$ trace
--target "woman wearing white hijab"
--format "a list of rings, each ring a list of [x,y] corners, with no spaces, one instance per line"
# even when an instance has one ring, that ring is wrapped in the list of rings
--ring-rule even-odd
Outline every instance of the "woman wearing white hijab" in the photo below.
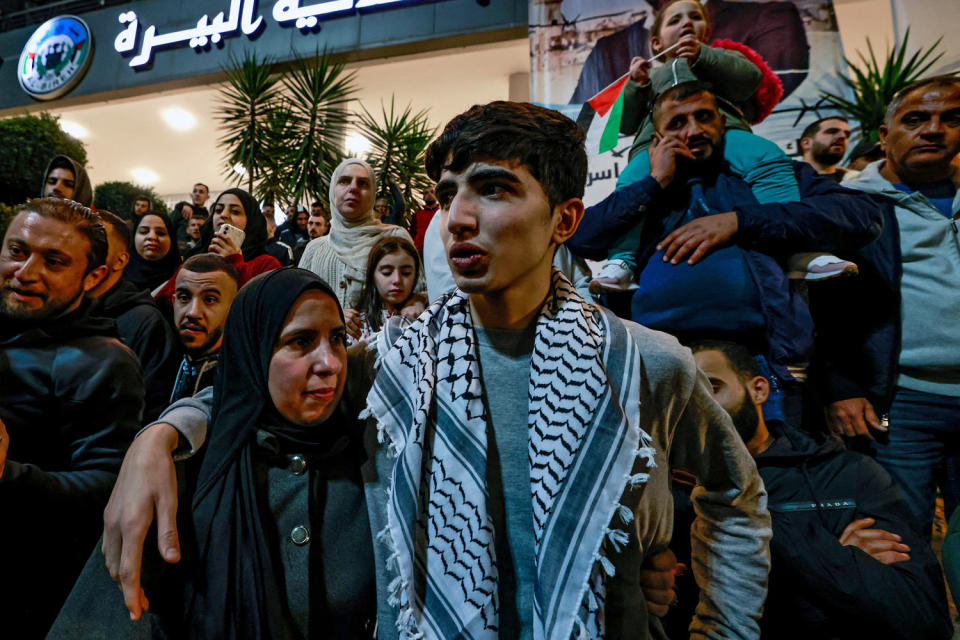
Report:
[[[375,216],[373,208],[377,191],[374,171],[366,162],[352,158],[344,161],[335,169],[330,181],[329,200],[331,217],[329,234],[313,240],[307,246],[298,265],[315,273],[331,285],[345,310],[358,309],[370,250],[377,241],[386,237],[402,237],[410,241],[410,235],[401,227],[381,223]]]

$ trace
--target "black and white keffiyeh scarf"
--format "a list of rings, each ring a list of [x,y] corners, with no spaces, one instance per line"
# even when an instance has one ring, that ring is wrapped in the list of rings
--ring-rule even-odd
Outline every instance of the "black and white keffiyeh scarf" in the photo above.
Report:
[[[398,576],[390,586],[392,604],[400,607],[398,625],[402,638],[451,638],[494,639],[498,637],[497,564],[486,482],[488,420],[468,296],[457,290],[433,303],[382,358],[376,380],[368,398],[368,413],[378,420],[380,438],[396,458],[391,480],[385,536],[394,553],[390,561]],[[639,423],[640,358],[638,350],[621,321],[609,312],[585,302],[560,272],[554,269],[551,291],[537,321],[529,387],[529,455],[536,555],[535,639],[604,637],[604,581],[614,570],[605,553],[621,549],[628,539],[633,512],[626,504],[636,505],[653,463],[652,441]]]

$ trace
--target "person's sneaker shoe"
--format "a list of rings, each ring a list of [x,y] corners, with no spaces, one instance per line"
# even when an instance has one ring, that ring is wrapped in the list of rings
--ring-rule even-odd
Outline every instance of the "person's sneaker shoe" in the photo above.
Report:
[[[788,278],[793,279],[800,279],[810,281],[814,281],[858,274],[858,266],[854,263],[837,257],[831,254],[817,253],[813,254],[805,253],[792,255],[788,262]]]
[[[624,292],[637,290],[638,286],[634,281],[634,275],[632,270],[624,260],[608,260],[595,279],[589,283],[589,289],[591,293],[596,294],[611,292]]]

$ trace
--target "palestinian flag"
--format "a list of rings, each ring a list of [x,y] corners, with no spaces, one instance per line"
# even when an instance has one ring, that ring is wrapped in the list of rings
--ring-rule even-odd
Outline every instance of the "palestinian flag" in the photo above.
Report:
[[[615,148],[618,142],[620,125],[622,117],[624,94],[623,90],[629,78],[629,72],[618,79],[587,101],[597,114],[602,117],[610,113],[600,139],[599,152],[603,153]]]

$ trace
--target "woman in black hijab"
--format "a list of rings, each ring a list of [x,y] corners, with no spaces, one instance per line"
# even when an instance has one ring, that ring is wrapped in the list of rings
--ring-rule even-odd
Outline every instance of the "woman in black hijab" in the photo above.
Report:
[[[181,619],[164,621],[172,637],[211,638],[371,638],[376,609],[373,544],[360,471],[364,458],[361,423],[340,405],[346,374],[346,330],[341,309],[333,290],[314,273],[289,267],[256,277],[238,293],[227,320],[214,387],[209,441],[199,465],[191,500],[190,522],[182,524],[183,540],[184,599]]]
[[[201,235],[197,244],[187,257],[208,252],[215,253],[228,260],[237,271],[241,287],[255,276],[281,267],[280,263],[273,257],[265,253],[267,238],[266,223],[256,199],[243,189],[233,188],[222,192],[211,208],[211,215],[201,228]],[[245,232],[245,237],[240,247],[236,247],[227,235],[219,232],[222,224],[229,224]],[[171,277],[156,296],[157,300],[171,306],[175,288],[175,277]]]
[[[152,290],[164,283],[178,270],[181,260],[175,237],[175,231],[169,218],[161,212],[151,211],[140,217],[131,230],[131,246],[134,250],[130,252],[130,261],[124,270],[123,277],[142,289]]]

